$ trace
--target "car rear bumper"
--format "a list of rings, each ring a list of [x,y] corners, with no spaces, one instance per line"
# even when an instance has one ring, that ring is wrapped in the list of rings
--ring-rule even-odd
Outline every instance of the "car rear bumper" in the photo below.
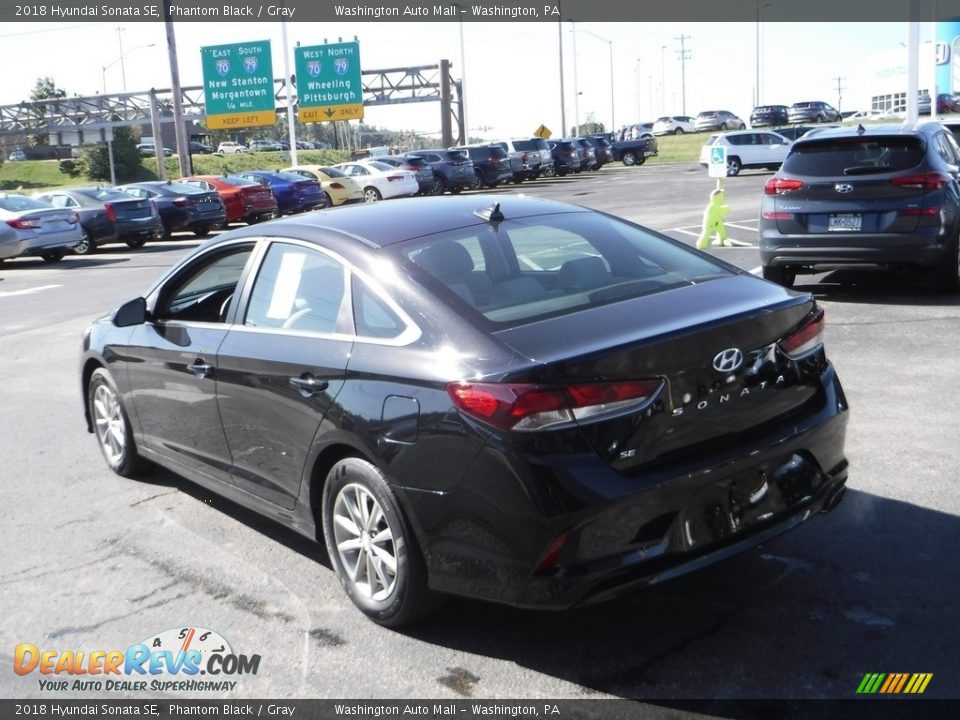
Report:
[[[761,222],[760,245],[761,262],[766,266],[790,266],[895,265],[910,265],[924,267],[941,267],[944,262],[951,262],[948,250],[948,240],[939,228],[927,228],[910,235],[898,234],[864,234],[842,233],[807,235],[781,235]]]
[[[506,455],[503,446],[483,450],[453,491],[441,493],[403,489],[403,497],[419,530],[427,562],[431,588],[530,608],[561,609],[602,600],[681,575],[753,547],[834,506],[840,499],[848,473],[843,449],[847,417],[844,393],[830,365],[821,376],[822,396],[816,408],[802,417],[695,459],[691,457],[632,476],[619,474],[593,454],[556,454],[530,458]],[[511,483],[519,483],[507,502],[498,504],[489,500],[510,491]],[[554,560],[547,559],[559,544]]]

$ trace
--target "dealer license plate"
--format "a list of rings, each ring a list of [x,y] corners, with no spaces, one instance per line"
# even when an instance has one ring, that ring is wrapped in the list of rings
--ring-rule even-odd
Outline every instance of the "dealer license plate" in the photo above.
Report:
[[[844,214],[830,214],[828,221],[828,231],[855,232],[860,232],[862,225],[862,215],[846,213]]]

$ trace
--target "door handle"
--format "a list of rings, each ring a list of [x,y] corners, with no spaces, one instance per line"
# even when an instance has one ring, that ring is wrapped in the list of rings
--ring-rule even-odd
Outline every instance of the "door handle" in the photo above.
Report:
[[[193,364],[189,366],[190,371],[199,379],[203,379],[210,375],[215,370],[214,366],[206,363],[201,359],[198,358]]]
[[[303,397],[308,398],[313,396],[327,389],[330,383],[326,380],[320,379],[308,374],[300,377],[293,377],[289,378],[290,384],[296,387],[298,391]]]

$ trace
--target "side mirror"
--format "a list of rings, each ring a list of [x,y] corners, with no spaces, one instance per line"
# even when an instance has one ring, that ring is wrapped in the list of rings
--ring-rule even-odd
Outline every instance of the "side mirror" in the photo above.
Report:
[[[112,318],[112,323],[117,327],[128,327],[143,324],[147,318],[146,300],[142,296],[122,304],[115,312]]]

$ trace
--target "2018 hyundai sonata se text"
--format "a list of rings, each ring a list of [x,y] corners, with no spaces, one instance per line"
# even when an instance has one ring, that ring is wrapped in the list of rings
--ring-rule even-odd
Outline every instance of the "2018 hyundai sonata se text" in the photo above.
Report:
[[[848,474],[843,448],[847,411],[842,388],[822,346],[824,315],[813,299],[752,276],[642,227],[588,209],[530,198],[477,196],[428,198],[319,212],[226,233],[198,247],[144,293],[93,324],[83,337],[82,380],[87,421],[111,469],[132,476],[149,460],[325,543],[335,570],[350,599],[376,622],[397,626],[430,611],[438,595],[457,594],[522,606],[559,609],[604,599],[643,584],[655,583],[754,546],[838,503]]]

